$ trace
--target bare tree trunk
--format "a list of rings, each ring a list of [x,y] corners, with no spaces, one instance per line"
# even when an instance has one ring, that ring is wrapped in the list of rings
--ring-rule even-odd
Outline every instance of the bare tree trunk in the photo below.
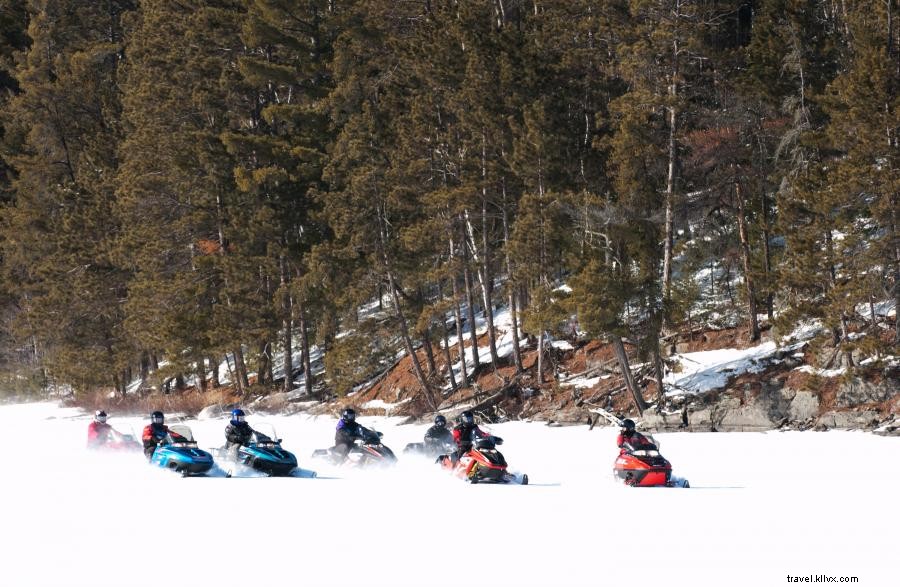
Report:
[[[451,386],[451,392],[454,393],[458,390],[458,388],[452,366],[453,364],[450,352],[449,338],[449,334],[446,322],[446,317],[444,311],[441,314],[441,326],[443,341],[443,348],[442,348]],[[444,299],[441,283],[438,281],[438,289],[439,301],[442,303]]]
[[[258,352],[259,360],[257,372],[257,383],[261,385],[267,385],[271,383],[270,373],[271,375],[271,345],[269,341],[265,340],[261,340],[258,344]]]
[[[430,337],[431,337],[431,332],[430,328],[426,328],[424,333],[422,335],[422,344],[425,351],[428,370],[428,378],[431,380],[435,378],[437,373],[433,348]]]
[[[463,247],[464,255],[463,260],[464,264],[463,269],[466,298],[468,307],[467,310],[469,324],[471,343],[471,348],[473,363],[473,374],[477,372],[480,366],[478,352],[476,328],[474,308],[474,299],[472,293],[471,273],[468,267],[468,256],[466,252],[467,248],[463,242]]]
[[[461,375],[462,379],[461,386],[464,388],[468,387],[468,371],[466,362],[465,351],[464,333],[462,325],[462,314],[459,302],[459,295],[456,276],[451,277],[452,283],[452,289],[454,308],[454,313],[456,329],[458,350],[458,357],[461,364]]]
[[[610,337],[623,377],[625,384],[631,395],[635,406],[640,415],[647,409],[647,405],[642,396],[640,391],[635,382],[632,374],[624,344],[620,336],[616,335],[611,335]]]
[[[543,366],[544,344],[544,332],[542,329],[538,337],[537,352],[537,381],[539,386],[543,384],[544,380],[543,375]]]
[[[211,373],[211,377],[210,379],[212,388],[215,389],[219,388],[221,385],[219,374],[219,362],[217,358],[211,356],[206,360],[208,360]]]
[[[734,185],[735,189],[735,196],[737,203],[737,215],[739,235],[741,245],[742,259],[746,289],[747,289],[748,301],[750,317],[750,341],[758,341],[760,338],[760,329],[757,314],[756,292],[752,275],[751,255],[747,228],[746,223],[745,206],[740,183],[736,181]]]
[[[495,371],[499,365],[499,358],[496,343],[496,334],[494,326],[492,297],[493,279],[490,263],[489,228],[487,209],[488,202],[487,195],[487,174],[486,133],[482,128],[482,208],[481,212],[482,228],[482,250],[481,269],[482,277],[481,282],[485,307],[484,309],[486,318],[491,360]]]
[[[282,328],[283,366],[284,378],[282,388],[283,393],[289,393],[293,388],[292,330],[293,326],[292,314],[293,310],[291,293],[288,289],[289,279],[289,273],[287,269],[285,256],[283,254],[279,259],[280,281],[283,296],[282,303]]]
[[[241,346],[239,345],[233,350],[233,354],[235,365],[235,375],[237,379],[236,382],[238,392],[243,395],[249,391],[249,382],[246,364]]]
[[[304,386],[305,392],[307,396],[312,397],[315,379],[311,369],[311,363],[309,339],[305,308],[301,303],[298,303],[297,313],[299,322],[302,360],[305,377]]]
[[[657,334],[655,343],[651,348],[654,370],[654,374],[658,389],[657,410],[662,410],[665,405],[666,400],[665,396],[664,375],[664,366],[661,355],[659,351],[659,337]]]
[[[768,199],[764,190],[762,200],[764,250],[764,267],[766,278],[766,303],[767,315],[770,325],[774,319],[774,303],[772,289],[772,273],[771,260],[770,239],[771,239],[768,214]]]
[[[146,351],[142,351],[140,359],[140,377],[142,385],[146,381],[149,375],[150,363],[149,353]]]
[[[208,384],[206,376],[206,369],[205,362],[202,355],[195,360],[196,366],[197,388],[199,392],[204,393],[208,390]]]
[[[668,160],[665,205],[664,250],[663,269],[663,294],[667,299],[671,293],[672,267],[674,239],[674,209],[677,155],[676,135],[677,131],[677,110],[675,103],[678,93],[679,57],[678,34],[673,41],[673,57],[671,77],[668,93],[672,103],[668,108],[669,135],[668,140]]]
[[[520,373],[524,370],[522,361],[519,334],[517,310],[515,291],[513,284],[513,276],[512,263],[509,251],[509,235],[508,212],[506,204],[506,197],[505,184],[504,182],[503,194],[504,202],[502,216],[504,235],[504,244],[507,275],[508,302],[510,311],[513,345],[514,362],[516,367],[516,374]]]

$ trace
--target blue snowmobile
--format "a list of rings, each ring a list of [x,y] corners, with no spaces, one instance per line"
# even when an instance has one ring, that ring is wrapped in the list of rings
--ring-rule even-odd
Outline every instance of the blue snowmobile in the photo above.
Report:
[[[268,476],[282,476],[315,477],[315,472],[299,468],[296,456],[283,448],[273,426],[266,423],[260,423],[254,429],[249,442],[229,451],[224,447],[216,450],[218,458],[229,460],[239,465],[251,468]]]
[[[167,468],[186,476],[204,475],[213,467],[214,463],[212,455],[198,447],[190,428],[185,425],[171,425],[169,429],[169,433],[164,441],[157,446],[152,455],[150,462],[162,468]]]

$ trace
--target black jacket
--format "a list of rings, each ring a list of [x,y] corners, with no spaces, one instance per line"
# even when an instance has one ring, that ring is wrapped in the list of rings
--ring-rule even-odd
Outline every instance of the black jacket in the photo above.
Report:
[[[424,439],[426,445],[432,445],[453,444],[454,440],[452,432],[444,426],[440,426],[434,425],[427,430],[425,434]]]
[[[250,442],[253,432],[254,432],[247,422],[235,422],[231,421],[226,427],[225,431],[226,441],[231,444],[245,445]]]
[[[356,422],[347,422],[342,419],[337,424],[335,436],[335,445],[351,445],[357,439],[369,440],[373,439],[377,439],[377,435],[372,431],[362,426]]]

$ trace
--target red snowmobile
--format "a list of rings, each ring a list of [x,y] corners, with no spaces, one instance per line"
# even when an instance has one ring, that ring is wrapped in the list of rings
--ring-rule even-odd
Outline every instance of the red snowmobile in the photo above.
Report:
[[[688,480],[672,476],[672,466],[665,458],[660,455],[656,441],[650,435],[643,435],[642,442],[635,444],[625,442],[614,464],[614,475],[627,485],[635,487],[689,487]]]
[[[497,445],[502,444],[502,439],[494,436],[487,436],[474,441],[471,450],[464,454],[454,463],[450,456],[442,455],[438,458],[438,462],[443,468],[459,478],[472,483],[510,483],[528,485],[528,476],[524,474],[518,475],[511,473],[507,470],[507,464],[502,454],[496,449]]]

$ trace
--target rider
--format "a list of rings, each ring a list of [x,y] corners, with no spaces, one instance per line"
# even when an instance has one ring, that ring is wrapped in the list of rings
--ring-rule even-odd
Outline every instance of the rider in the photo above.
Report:
[[[105,411],[101,410],[96,410],[93,421],[89,424],[87,444],[89,448],[96,448],[108,443],[112,434],[112,429],[110,425],[106,423],[107,415]]]
[[[617,438],[617,444],[620,449],[620,454],[630,451],[628,447],[636,448],[645,445],[652,445],[652,442],[645,436],[635,430],[635,422],[630,419],[625,419],[622,423],[622,427]]]
[[[474,441],[480,438],[489,438],[491,435],[483,431],[476,425],[474,415],[472,411],[466,410],[460,414],[458,421],[452,432],[453,438],[457,446],[457,450],[450,455],[453,463],[459,460],[459,457],[469,452],[472,448]],[[497,441],[502,441],[495,437]]]
[[[150,460],[157,446],[165,442],[170,432],[168,428],[164,423],[164,414],[160,411],[154,411],[150,417],[151,423],[144,428],[142,435],[144,455]]]
[[[377,436],[375,432],[364,427],[356,422],[356,411],[351,408],[347,408],[342,411],[341,417],[336,427],[334,451],[344,460],[356,439],[368,439]]]
[[[250,442],[252,435],[254,431],[245,420],[245,414],[242,409],[236,408],[231,411],[231,419],[225,430],[226,443],[225,450],[231,452],[233,457],[236,457],[238,448]]]
[[[424,437],[424,442],[427,449],[442,449],[444,445],[454,444],[454,440],[453,433],[447,429],[447,421],[445,417],[439,414],[434,419],[434,425],[427,430]]]

